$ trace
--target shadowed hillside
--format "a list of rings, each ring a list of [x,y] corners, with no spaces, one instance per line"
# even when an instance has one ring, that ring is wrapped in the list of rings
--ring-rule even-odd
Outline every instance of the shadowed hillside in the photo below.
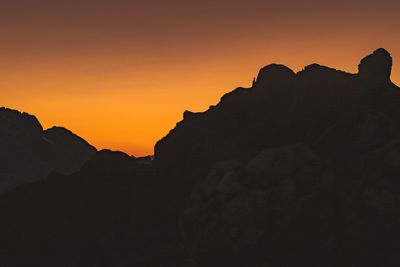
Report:
[[[272,64],[261,69],[251,88],[238,88],[222,97],[220,103],[201,113],[185,112],[182,119],[170,133],[156,144],[154,161],[150,158],[134,159],[122,153],[106,151],[99,152],[79,171],[70,175],[53,174],[45,180],[22,186],[0,196],[0,260],[10,266],[194,266],[203,267],[238,266],[262,267],[269,266],[399,266],[398,243],[400,236],[400,134],[400,89],[390,81],[392,58],[386,50],[379,49],[360,61],[358,74],[351,74],[315,64],[310,65],[297,73],[282,65]]]
[[[60,127],[54,127],[44,131],[38,120],[33,116],[28,114],[5,108],[0,108],[0,192],[13,188],[18,185],[46,178],[50,172],[55,171],[64,174],[70,174],[80,169],[85,161],[89,159],[97,150],[85,141],[68,130]]]

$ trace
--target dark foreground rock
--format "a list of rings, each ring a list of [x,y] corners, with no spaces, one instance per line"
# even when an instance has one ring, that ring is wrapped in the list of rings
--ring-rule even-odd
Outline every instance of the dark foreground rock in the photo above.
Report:
[[[358,166],[360,171],[353,176],[341,176],[322,163],[320,158],[308,147],[301,145],[265,150],[248,163],[227,162],[216,165],[206,179],[197,185],[191,194],[191,198],[182,218],[183,233],[194,259],[201,266],[386,266],[399,265],[397,240],[400,236],[399,226],[400,220],[400,195],[398,179],[400,172],[398,166],[400,158],[397,142],[373,151],[364,156],[363,164]]]
[[[123,153],[108,151],[100,151],[78,172],[69,176],[54,174],[45,180],[20,187],[14,191],[0,196],[0,209],[2,215],[0,221],[0,259],[4,266],[108,266],[157,266],[162,262],[174,262],[181,250],[178,243],[178,231],[173,232],[174,227],[164,223],[160,217],[159,202],[159,190],[152,167]]]

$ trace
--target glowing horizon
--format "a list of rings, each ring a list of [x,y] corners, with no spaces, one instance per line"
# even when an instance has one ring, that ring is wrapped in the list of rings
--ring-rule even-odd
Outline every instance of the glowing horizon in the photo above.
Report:
[[[130,3],[117,0],[112,6],[106,1],[96,1],[96,5],[71,3],[53,4],[49,0],[37,5],[10,3],[3,8],[6,15],[0,18],[0,31],[2,35],[0,68],[1,106],[24,111],[36,116],[45,128],[53,126],[62,126],[74,132],[99,149],[106,148],[123,151],[136,156],[153,154],[153,145],[180,121],[185,110],[201,111],[218,102],[221,96],[237,87],[249,87],[261,67],[273,63],[281,63],[297,71],[310,64],[315,63],[355,73],[360,59],[380,47],[387,49],[394,59],[392,81],[399,85],[400,37],[393,32],[400,20],[396,14],[400,4],[394,1],[382,1],[378,7],[364,1],[321,3],[285,1],[278,3],[263,1],[243,1],[190,3],[178,0],[167,3],[159,1]]]

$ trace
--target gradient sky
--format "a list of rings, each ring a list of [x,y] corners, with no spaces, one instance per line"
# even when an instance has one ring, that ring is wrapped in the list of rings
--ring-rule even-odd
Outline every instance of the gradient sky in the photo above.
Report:
[[[182,117],[183,110],[202,111],[216,103],[223,94],[239,86],[248,86],[261,67],[270,63],[282,63],[297,71],[314,62],[356,73],[358,63],[361,58],[379,47],[384,47],[390,51],[394,59],[393,81],[400,84],[400,15],[400,1],[290,1],[232,0],[228,1],[208,0],[196,1],[170,0],[122,1],[110,0],[82,1],[46,0],[0,0],[0,105],[28,112],[37,116],[45,128],[55,125],[68,128],[97,147],[124,151],[135,156],[152,154],[155,142],[169,132]]]

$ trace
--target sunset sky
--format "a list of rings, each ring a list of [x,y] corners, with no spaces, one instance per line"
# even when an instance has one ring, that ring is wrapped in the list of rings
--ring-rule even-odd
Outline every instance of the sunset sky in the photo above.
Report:
[[[84,138],[99,149],[106,148],[123,151],[136,156],[152,154],[154,143],[169,132],[182,117],[183,110],[202,111],[217,103],[223,94],[239,86],[247,87],[262,66],[272,63],[282,63],[299,72],[305,65],[315,62],[355,73],[360,59],[377,48],[384,46],[394,57],[393,81],[400,84],[400,1],[293,1],[231,0],[227,1],[209,0],[196,1],[184,0],[110,1],[1,0],[0,5],[0,105],[36,115],[45,128],[55,125],[66,127]]]

